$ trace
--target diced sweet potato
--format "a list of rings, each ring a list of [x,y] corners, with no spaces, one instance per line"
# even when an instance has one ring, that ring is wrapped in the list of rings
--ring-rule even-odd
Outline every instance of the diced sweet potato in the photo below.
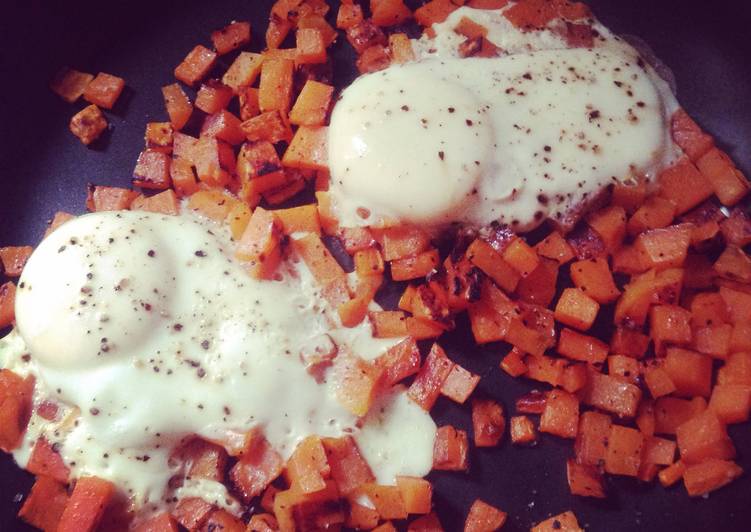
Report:
[[[174,191],[170,189],[161,192],[155,195],[147,197],[142,195],[135,198],[131,204],[131,210],[139,210],[170,215],[178,215],[180,211],[180,203]]]
[[[696,161],[698,169],[710,184],[720,201],[723,205],[732,206],[738,203],[748,192],[750,187],[747,179],[735,166],[727,155],[717,148],[712,148]]]
[[[177,131],[181,130],[188,121],[193,111],[193,107],[184,91],[179,84],[176,83],[162,87],[162,92],[167,112],[173,127]]]
[[[213,67],[215,63],[217,55],[214,51],[210,50],[202,45],[198,45],[193,48],[179,65],[175,68],[174,73],[175,77],[187,85],[193,86],[207,76],[207,75]]]
[[[95,141],[108,128],[108,123],[105,117],[101,111],[97,106],[92,104],[75,114],[71,119],[69,126],[70,130],[84,145],[88,145]]]
[[[261,494],[266,487],[282,473],[283,465],[283,460],[264,438],[260,438],[249,452],[244,453],[240,459],[230,470],[230,478],[244,499],[248,501]]]
[[[252,85],[261,73],[264,58],[262,54],[247,52],[241,52],[230,66],[222,78],[222,83],[227,86],[233,89],[236,93],[240,93],[241,90]]]
[[[432,486],[429,481],[418,477],[402,476],[396,476],[396,483],[401,493],[401,497],[403,501],[405,509],[408,514],[426,514],[431,511],[432,503]]]
[[[201,136],[212,137],[226,142],[232,145],[237,145],[241,143],[245,140],[245,134],[242,129],[240,119],[225,109],[222,109],[214,114],[207,116],[201,129]]]
[[[170,169],[171,158],[165,153],[152,149],[148,148],[140,153],[133,174],[133,184],[142,188],[161,190],[169,188],[171,184]]]
[[[689,496],[695,497],[705,495],[726,485],[733,481],[743,473],[742,468],[733,462],[724,460],[711,459],[699,464],[691,465],[687,466],[683,474],[684,483]]]
[[[712,195],[714,190],[708,179],[702,175],[696,167],[689,159],[684,157],[670,167],[663,170],[658,177],[660,189],[659,195],[675,204],[676,208],[676,214],[682,214],[704,201]]]
[[[438,428],[434,444],[433,465],[433,469],[437,470],[460,471],[464,471],[469,468],[468,451],[469,446],[467,434],[465,431],[457,429],[450,425],[446,425]]]
[[[218,55],[223,55],[248,44],[251,37],[251,27],[249,22],[239,21],[235,21],[222,28],[211,33],[211,40]]]
[[[60,96],[64,100],[69,103],[74,103],[83,95],[88,84],[94,79],[93,75],[68,68],[63,68],[55,77],[50,84],[51,90]]]
[[[688,465],[701,462],[710,459],[731,459],[735,457],[735,449],[725,427],[713,411],[707,409],[677,427],[676,432],[677,441],[682,461]]]
[[[537,439],[537,432],[533,421],[527,416],[515,416],[510,419],[510,435],[512,443],[516,445],[524,445],[533,444]]]
[[[125,86],[125,80],[119,77],[101,72],[87,85],[83,95],[87,101],[101,108],[108,109],[112,109],[115,103],[120,96]]]
[[[605,471],[611,474],[631,476],[637,476],[641,462],[642,448],[644,444],[644,437],[638,430],[631,428],[617,425],[613,425],[610,432],[605,459]]]
[[[7,369],[0,369],[0,449],[9,452],[16,448],[20,443],[31,413],[31,405],[33,390],[33,378],[25,379]],[[0,288],[0,319],[3,319],[2,303],[5,285],[15,286],[11,283],[7,283]]]
[[[415,379],[408,391],[408,396],[425,410],[428,411],[432,408],[440,394],[441,388],[453,368],[454,364],[446,355],[442,348],[437,344],[434,343],[431,349]]]
[[[62,514],[57,530],[61,532],[93,532],[102,518],[105,510],[114,495],[115,487],[111,482],[95,477],[82,477],[77,480],[68,502]]]
[[[606,495],[601,472],[597,467],[589,465],[580,464],[572,460],[567,460],[567,476],[570,492],[575,495],[599,498],[605,498]]]
[[[505,429],[505,418],[502,406],[494,400],[488,399],[474,399],[472,402],[472,421],[475,447],[494,447],[499,444],[503,436]]]
[[[673,139],[689,157],[691,161],[696,162],[703,155],[712,148],[714,144],[711,136],[703,132],[693,119],[681,108],[676,111],[671,118],[671,131]]]
[[[19,277],[25,265],[33,250],[32,246],[8,246],[0,248],[0,261],[2,264],[5,275],[11,277]]]
[[[49,477],[38,476],[18,515],[25,522],[45,532],[53,532],[57,530],[62,515],[68,503],[69,497],[65,485]]]
[[[237,245],[235,252],[236,256],[242,260],[249,261],[249,272],[253,277],[261,279],[271,279],[281,259],[281,251],[280,247],[281,229],[280,225],[274,214],[259,207],[255,209],[246,229]]]
[[[327,145],[328,131],[328,127],[316,127],[300,126],[296,132],[290,144],[284,154],[282,160],[282,165],[292,168],[315,170],[328,170],[328,164]]]
[[[607,304],[617,299],[620,293],[614,282],[612,274],[608,265],[607,260],[599,258],[598,259],[577,261],[571,264],[570,269],[570,273],[573,283],[587,295],[600,304]]]
[[[476,499],[471,506],[464,524],[464,532],[493,532],[502,528],[507,519],[507,514],[499,509],[487,503],[480,499]]]
[[[545,407],[540,420],[540,431],[549,433],[566,438],[575,438],[578,430],[579,414],[579,402],[577,398],[571,394],[562,390],[556,390],[550,392],[546,401]]]
[[[583,530],[579,525],[577,518],[572,511],[567,511],[547,519],[539,523],[530,529],[530,532],[582,532]]]

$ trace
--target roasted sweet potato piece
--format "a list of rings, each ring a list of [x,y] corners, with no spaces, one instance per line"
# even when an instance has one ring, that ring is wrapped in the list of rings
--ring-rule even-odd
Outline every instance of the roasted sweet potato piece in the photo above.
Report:
[[[705,495],[728,484],[740,476],[743,472],[742,468],[733,462],[724,460],[711,459],[699,464],[691,465],[687,466],[683,474],[683,478],[686,489],[689,495],[693,497]]]
[[[602,475],[600,471],[597,467],[590,465],[580,464],[573,460],[567,460],[567,476],[570,492],[575,495],[599,498],[605,498],[606,496]]]
[[[579,401],[575,396],[565,391],[556,389],[551,391],[546,400],[545,407],[540,420],[540,431],[549,433],[566,438],[575,438],[577,434],[579,421]]]
[[[69,103],[74,103],[83,95],[88,84],[94,79],[94,75],[67,68],[63,68],[55,77],[50,84],[51,90],[60,96],[64,100]]]
[[[676,437],[681,457],[681,461],[688,465],[702,462],[709,459],[716,459],[727,460],[735,457],[735,448],[732,441],[728,435],[725,425],[719,420],[713,411],[707,409],[677,427],[676,432]]]
[[[376,45],[383,45],[387,44],[387,39],[383,31],[370,20],[366,19],[353,26],[347,28],[346,33],[347,39],[359,56],[367,49]]]
[[[115,103],[120,96],[125,86],[125,79],[106,73],[100,72],[87,86],[83,95],[85,100],[102,108],[111,110]]]
[[[696,161],[696,165],[701,173],[709,182],[718,198],[723,205],[732,206],[738,203],[748,192],[750,188],[748,181],[741,171],[737,169],[727,154],[717,148],[713,147]]]
[[[472,402],[472,422],[475,447],[493,447],[499,444],[503,436],[505,429],[505,418],[502,406],[494,400],[488,399],[474,399]]]
[[[251,141],[257,141],[264,140],[274,144],[282,141],[289,142],[292,138],[293,133],[288,122],[283,114],[277,110],[262,113],[247,120],[240,125],[240,127],[246,138]]]
[[[224,55],[236,49],[246,45],[250,42],[251,34],[251,27],[249,22],[239,21],[235,21],[222,28],[211,33],[211,40],[218,55]]]
[[[465,471],[469,468],[468,451],[469,446],[467,433],[450,425],[446,425],[438,428],[434,444],[433,469],[437,470],[460,471]]]
[[[255,209],[246,229],[237,245],[235,252],[236,256],[242,260],[249,261],[248,267],[251,276],[260,279],[271,279],[281,259],[281,227],[273,212],[267,211],[259,207]]]
[[[323,35],[320,30],[313,28],[299,28],[296,33],[296,48],[295,61],[297,65],[306,64],[321,64],[327,62],[326,43]]]
[[[0,449],[9,452],[16,448],[20,443],[31,413],[31,405],[33,390],[33,378],[25,379],[7,369],[0,369]],[[7,285],[15,286],[11,283],[7,283],[0,288],[0,319],[4,318],[5,313],[2,309],[4,296],[7,292],[3,290]]]
[[[38,476],[45,476],[53,479],[63,484],[67,483],[70,474],[70,470],[65,464],[62,458],[53,445],[49,443],[41,436],[35,443],[30,457],[26,467],[27,471]]]
[[[691,161],[695,162],[713,147],[714,143],[712,137],[704,132],[686,112],[681,108],[675,112],[671,118],[671,131],[673,139],[689,157]]]
[[[572,511],[566,511],[539,523],[530,529],[530,532],[582,532],[583,530],[579,525],[576,517]]]
[[[25,522],[45,532],[55,532],[58,528],[61,517],[68,503],[69,497],[65,485],[49,477],[38,476],[17,516]]]
[[[382,519],[406,519],[407,515],[407,511],[399,487],[379,485],[372,483],[367,483],[360,486],[358,491],[362,492],[373,504]]]
[[[169,188],[171,184],[170,169],[171,158],[165,153],[148,148],[140,153],[133,174],[133,184],[139,187],[148,189],[163,190]]]
[[[340,355],[336,365],[333,369],[335,381],[341,384],[336,389],[336,397],[340,404],[356,416],[363,417],[368,413],[379,389],[380,381],[383,370],[378,366],[370,363],[356,356],[348,356],[344,357]]]
[[[171,122],[151,122],[146,124],[146,128],[144,138],[146,148],[154,149],[166,153],[172,153],[174,131]]]
[[[555,319],[563,324],[571,326],[584,331],[588,330],[594,322],[599,311],[599,303],[590,297],[580,289],[574,288],[565,288],[559,298],[555,308]]]
[[[611,418],[608,415],[593,411],[589,411],[581,414],[579,421],[579,425],[574,448],[577,462],[586,465],[599,466],[604,462],[607,451],[607,443],[612,424]]]
[[[33,250],[32,246],[8,246],[0,248],[0,261],[2,264],[5,275],[11,277],[19,277],[25,265]]]
[[[537,439],[537,431],[533,421],[527,416],[515,416],[510,419],[510,434],[511,440],[514,445],[524,445],[533,444]]]
[[[81,477],[77,481],[61,517],[57,528],[58,532],[93,532],[101,520],[105,510],[114,495],[115,487],[111,482],[95,477]]]
[[[147,197],[143,195],[136,197],[131,204],[131,210],[140,210],[170,215],[178,215],[180,211],[180,203],[174,191],[170,189],[161,192],[155,195]]]
[[[354,440],[350,435],[340,438],[323,438],[322,441],[331,471],[331,477],[336,483],[341,494],[345,496],[352,493],[363,484],[374,482],[375,478],[368,465],[362,457]]]
[[[293,81],[294,61],[286,59],[275,59],[263,61],[261,68],[261,79],[259,87],[259,106],[261,111],[279,110],[285,114],[289,112],[293,87]]]
[[[487,503],[480,499],[476,499],[471,506],[464,524],[464,532],[493,532],[498,530],[503,527],[507,519],[507,514],[499,509]]]
[[[262,66],[264,61],[264,56],[260,54],[248,52],[241,52],[230,66],[222,78],[222,83],[227,86],[232,88],[237,94],[243,89],[252,85],[261,73]]]
[[[162,92],[165,103],[166,109],[173,127],[177,131],[183,128],[188,121],[193,111],[193,107],[184,91],[179,84],[176,83],[162,87]]]
[[[75,136],[79,138],[84,145],[88,145],[95,141],[108,127],[108,123],[105,117],[101,111],[97,106],[92,104],[77,113],[71,118],[69,126],[70,130]]]
[[[248,501],[262,493],[270,483],[282,473],[283,465],[283,460],[264,438],[259,436],[248,452],[244,453],[240,459],[230,470],[230,478],[244,499]]]
[[[453,368],[454,364],[446,355],[443,349],[435,342],[431,349],[415,379],[408,391],[408,396],[425,410],[428,411],[432,408],[440,394],[441,388]]]
[[[594,372],[590,372],[588,382],[585,389],[583,402],[614,414],[620,417],[635,417],[642,394],[640,388],[634,385],[623,381],[617,377]]]
[[[460,7],[449,0],[432,0],[415,10],[414,15],[415,19],[421,26],[428,27],[432,26],[433,24],[442,22],[455,10]]]
[[[241,127],[241,121],[235,115],[224,109],[222,109],[214,114],[207,116],[201,129],[201,136],[212,137],[223,141],[233,145],[241,144],[245,139],[245,134]]]
[[[333,93],[334,87],[314,80],[309,80],[305,84],[292,109],[289,116],[291,124],[306,126],[321,126],[325,124]]]
[[[430,512],[432,504],[432,486],[429,481],[418,477],[402,476],[396,476],[396,482],[397,486],[400,491],[402,500],[404,504],[405,509],[408,514],[426,514]]]
[[[405,63],[414,60],[415,56],[411,41],[407,35],[403,33],[395,33],[388,36],[389,51],[392,63],[399,64]]]
[[[642,450],[644,443],[644,436],[637,430],[632,428],[616,425],[612,425],[608,441],[607,449],[605,457],[605,471],[611,474],[631,476],[637,476],[641,463]]]
[[[573,360],[576,360],[593,364],[600,363],[605,361],[609,352],[609,346],[597,338],[579,333],[571,329],[563,328],[560,334],[557,347],[557,352],[562,355]]]
[[[617,299],[620,293],[614,282],[612,274],[608,265],[607,260],[599,258],[590,260],[583,260],[572,263],[570,267],[570,273],[573,283],[587,295],[600,304],[607,304]]]
[[[682,214],[709,198],[714,192],[712,185],[706,177],[702,175],[693,163],[689,159],[684,157],[670,167],[663,170],[658,177],[660,188],[659,196],[671,201],[676,206],[676,214]]]
[[[328,127],[316,127],[300,126],[296,132],[282,159],[282,164],[287,167],[308,170],[328,170],[328,165],[327,145],[328,131]]]
[[[187,85],[193,86],[207,76],[207,75],[213,67],[215,63],[217,55],[214,51],[210,50],[201,44],[193,48],[179,65],[175,68],[174,73],[175,77]]]
[[[344,30],[348,30],[363,21],[363,13],[362,8],[360,5],[352,3],[343,3],[340,4],[337,14],[336,23],[337,28]]]

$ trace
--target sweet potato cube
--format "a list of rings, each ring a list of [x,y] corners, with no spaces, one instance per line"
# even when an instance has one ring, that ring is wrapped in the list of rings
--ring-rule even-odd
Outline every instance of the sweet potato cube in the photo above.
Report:
[[[180,211],[180,203],[175,193],[172,189],[168,189],[149,197],[142,195],[135,198],[131,204],[131,210],[139,210],[169,215],[178,215]]]
[[[475,447],[494,447],[499,444],[503,436],[505,429],[505,418],[502,405],[491,399],[474,399],[472,402],[472,421]]]
[[[610,349],[611,353],[621,355],[627,356],[638,359],[642,358],[645,354],[650,340],[648,336],[637,330],[631,329],[627,327],[617,327],[611,338]]]
[[[704,201],[712,195],[714,191],[711,183],[696,167],[689,159],[684,157],[670,167],[663,170],[658,177],[660,189],[659,195],[675,204],[676,208],[676,214],[680,215]]]
[[[305,126],[321,126],[325,124],[333,93],[334,87],[314,80],[307,80],[290,113],[290,121],[292,124]]]
[[[356,416],[362,417],[367,414],[377,394],[381,376],[383,372],[381,368],[356,356],[347,356],[338,361],[334,368],[334,378],[339,385],[336,388],[336,397],[340,404]]]
[[[302,28],[297,30],[296,35],[296,48],[295,61],[298,65],[303,64],[318,64],[325,63],[327,59],[326,45],[323,35],[320,30],[313,28]]]
[[[402,64],[414,60],[415,56],[411,41],[405,33],[396,33],[389,35],[388,39],[390,55],[393,63],[398,64]]]
[[[328,131],[328,127],[316,127],[300,126],[296,132],[290,144],[284,154],[282,160],[282,165],[292,168],[315,170],[328,170],[328,164],[327,145]]]
[[[239,460],[231,469],[229,475],[232,482],[246,502],[261,494],[282,472],[284,463],[281,457],[264,438],[259,438],[248,452],[244,453]]]
[[[468,456],[468,452],[469,446],[467,432],[457,429],[450,425],[446,425],[438,428],[434,444],[433,465],[433,469],[438,470],[459,471],[463,471],[467,470],[469,465]]]
[[[550,392],[546,401],[545,407],[540,420],[540,431],[550,433],[565,438],[575,438],[578,430],[579,412],[579,402],[577,398],[571,394],[562,390],[555,390]]]
[[[612,420],[608,415],[593,411],[588,411],[581,414],[579,421],[579,425],[574,448],[577,462],[583,464],[597,466],[601,465],[604,461],[607,451],[607,442],[609,437],[612,424]]]
[[[198,186],[191,162],[184,159],[173,159],[170,165],[170,174],[172,183],[176,193],[182,197],[188,196],[198,191]]]
[[[18,515],[20,519],[33,526],[46,532],[56,531],[63,513],[69,501],[67,490],[64,484],[49,477],[38,476]]]
[[[415,279],[425,277],[437,267],[439,263],[439,255],[437,249],[432,249],[413,256],[391,261],[391,275],[393,280],[400,281]]]
[[[526,445],[534,443],[537,438],[537,432],[533,421],[527,416],[515,416],[510,419],[510,434],[511,440],[514,445]]]
[[[582,532],[583,530],[579,525],[577,518],[572,511],[567,511],[549,518],[544,521],[539,523],[530,529],[530,532]],[[514,4],[517,5],[524,5],[522,4]],[[433,0],[434,2],[439,0]]]
[[[727,154],[717,148],[712,148],[695,162],[701,173],[711,185],[718,198],[723,205],[732,206],[738,203],[748,192],[750,187],[748,181],[741,171],[737,169]]]
[[[407,338],[393,346],[375,360],[375,364],[383,369],[382,382],[387,386],[392,386],[409,376],[415,374],[419,371],[421,359],[419,350],[414,338]]]
[[[473,392],[480,380],[480,376],[469,371],[456,363],[444,382],[441,388],[441,394],[462,405]]]
[[[539,264],[539,257],[533,248],[531,248],[522,238],[516,238],[505,249],[502,254],[503,259],[523,277],[530,275],[536,269]]]
[[[557,349],[558,353],[570,359],[591,363],[600,363],[605,361],[609,352],[609,346],[597,338],[579,333],[571,329],[563,328],[559,337]]]
[[[711,459],[701,463],[687,466],[683,474],[684,483],[689,496],[695,497],[705,495],[728,484],[740,476],[743,472],[742,468],[732,461]]]
[[[211,33],[211,40],[218,55],[223,55],[248,44],[251,38],[251,27],[249,22],[239,21],[235,21],[222,28]]]
[[[208,114],[213,114],[227,108],[234,95],[233,89],[216,80],[210,80],[202,84],[196,95],[195,107],[203,111]]]
[[[650,196],[640,205],[628,221],[627,226],[628,233],[631,235],[636,235],[647,230],[666,227],[671,224],[676,214],[676,204],[668,197]]]
[[[293,81],[294,61],[286,59],[274,59],[263,61],[261,68],[261,77],[259,89],[259,106],[261,111],[277,110],[287,114],[290,108],[293,85]]]
[[[631,476],[637,476],[640,467],[641,461],[642,448],[644,444],[644,437],[638,430],[617,425],[613,425],[610,432],[605,459],[605,471],[612,474]]]
[[[64,100],[69,103],[75,103],[84,93],[86,88],[94,78],[93,75],[68,68],[64,68],[57,74],[50,84],[51,90],[60,96]]]
[[[544,239],[533,247],[539,255],[548,259],[555,260],[560,264],[565,264],[574,258],[574,252],[570,245],[558,231],[553,231]]]
[[[701,462],[710,459],[731,459],[735,457],[735,448],[727,433],[726,427],[718,418],[714,411],[708,409],[676,427],[676,437],[682,461],[688,465]]]
[[[626,213],[624,208],[612,205],[593,213],[587,219],[588,225],[596,231],[602,239],[608,251],[612,253],[620,247],[626,234]]]
[[[92,104],[83,109],[74,115],[70,120],[69,129],[84,145],[88,145],[95,141],[108,127],[108,123],[105,117],[101,111],[96,105]]]
[[[669,375],[665,370],[664,363],[649,363],[644,370],[644,381],[652,397],[656,399],[674,392],[676,387]]]
[[[641,399],[642,393],[639,387],[623,381],[618,377],[591,372],[585,389],[583,402],[614,414],[620,417],[634,417],[637,412],[638,405]]]
[[[226,142],[232,145],[237,145],[241,143],[245,140],[245,135],[241,127],[241,122],[235,115],[224,109],[208,116],[205,120],[201,129],[201,136],[213,137]]]
[[[403,0],[371,0],[370,3],[373,23],[382,27],[388,27],[404,23],[413,16],[410,10],[405,4]]]
[[[274,214],[259,207],[254,211],[246,229],[237,245],[235,253],[238,258],[250,262],[248,267],[251,276],[260,279],[271,279],[281,259],[280,241],[281,235],[281,227]]]
[[[174,69],[174,74],[177,79],[189,86],[193,86],[205,77],[214,66],[217,55],[214,51],[210,50],[202,45],[198,45],[192,49],[181,63]]]
[[[641,255],[642,264],[649,268],[656,268],[660,269],[678,267],[682,266],[686,258],[691,239],[692,226],[688,224],[681,224],[666,228],[650,230],[639,235],[635,242],[635,246]]]
[[[292,138],[292,131],[284,115],[278,111],[275,110],[262,113],[247,120],[240,125],[242,131],[247,139],[251,141],[259,141],[264,140],[275,144],[281,141],[289,142]]]
[[[246,121],[256,116],[260,113],[260,109],[258,99],[259,90],[257,88],[249,87],[244,87],[239,90],[239,97],[240,117],[242,121]]]
[[[681,108],[675,112],[671,118],[671,131],[673,139],[688,156],[691,161],[695,162],[712,148],[714,144],[712,137],[704,132],[686,112]]]
[[[167,153],[172,152],[173,138],[174,131],[171,122],[151,122],[146,124],[146,129],[144,138],[146,147]]]
[[[115,492],[115,487],[111,482],[95,477],[81,477],[77,481],[60,519],[57,530],[61,532],[78,532],[95,530],[102,518],[105,510]]]
[[[223,187],[229,184],[231,178],[228,170],[235,168],[234,154],[230,146],[212,137],[202,136],[195,145],[192,151],[192,161],[195,166],[198,178],[209,186],[214,187]]]
[[[166,109],[173,127],[177,131],[183,128],[188,121],[193,111],[193,107],[184,91],[179,84],[176,83],[162,87],[162,91]]]
[[[747,421],[751,410],[751,386],[736,384],[718,384],[713,388],[708,408],[714,412],[720,421],[726,424],[739,423]]]
[[[112,109],[116,101],[120,96],[125,86],[125,80],[119,77],[101,72],[87,85],[83,95],[87,101],[101,108],[108,109]]]
[[[566,288],[562,293],[556,305],[555,312],[555,319],[564,324],[582,330],[588,330],[593,324],[599,310],[599,303],[587,295],[582,290],[575,288]]]
[[[459,7],[449,0],[431,0],[414,11],[414,15],[415,19],[421,26],[428,27],[432,26],[433,24],[442,22],[455,10]]]
[[[303,260],[312,273],[319,285],[324,286],[333,281],[344,278],[345,274],[344,271],[331,254],[324,244],[320,237],[316,234],[311,233],[301,238],[293,240],[292,244],[294,249]]]
[[[353,4],[342,3],[339,7],[336,20],[336,27],[343,30],[348,30],[363,21],[363,13],[362,8],[360,5],[352,3]]]
[[[375,478],[370,468],[362,457],[355,441],[350,435],[340,438],[323,438],[322,441],[331,471],[331,478],[336,482],[341,494],[346,496],[352,493],[363,484],[374,482]]]
[[[241,89],[251,86],[256,80],[261,73],[264,58],[262,54],[247,52],[241,52],[230,66],[222,78],[222,83],[227,86],[233,89],[236,93],[240,93]]]
[[[405,508],[408,514],[426,514],[431,511],[432,501],[432,486],[430,482],[424,479],[418,477],[402,476],[396,476],[396,484],[400,491]]]
[[[420,370],[408,390],[408,396],[425,410],[428,411],[432,408],[440,394],[441,388],[448,377],[454,365],[454,364],[446,355],[443,349],[436,343],[434,343]]]
[[[133,173],[133,184],[142,188],[161,190],[169,188],[171,183],[170,172],[170,166],[171,158],[165,153],[151,149],[146,149],[139,155],[137,163]]]
[[[330,475],[330,469],[321,440],[318,436],[309,436],[300,442],[291,456],[288,460],[286,468],[286,477],[291,485],[305,493],[313,493],[326,487],[325,479]]]
[[[607,304],[617,299],[620,294],[620,292],[616,286],[610,269],[607,260],[599,258],[597,259],[583,260],[572,263],[570,267],[570,272],[571,278],[576,287],[580,289],[587,295],[600,304]]]
[[[480,499],[476,499],[471,506],[464,524],[464,532],[492,532],[501,529],[507,520],[507,514],[499,509],[485,502]]]
[[[25,265],[33,250],[32,246],[8,246],[0,248],[0,261],[2,264],[5,275],[11,277],[19,277]],[[124,189],[116,189],[119,190],[126,190]]]
[[[470,262],[479,268],[504,290],[510,293],[515,290],[519,282],[521,275],[504,260],[501,255],[488,243],[480,239],[476,239],[470,245],[467,250],[466,255]]]
[[[367,483],[360,486],[360,491],[372,502],[382,519],[406,519],[407,515],[407,511],[399,487],[379,485],[371,483]]]
[[[686,345],[692,342],[691,313],[687,310],[675,305],[656,305],[650,308],[650,335],[655,345],[655,351],[661,355],[663,352],[664,344],[669,344]]]
[[[605,498],[606,496],[602,475],[597,467],[590,465],[580,464],[572,460],[568,460],[566,469],[567,471],[567,476],[570,492],[575,495],[598,498]]]
[[[664,368],[676,388],[675,393],[680,396],[687,397],[701,396],[706,398],[710,397],[712,374],[712,360],[709,356],[689,350],[671,347],[667,349],[667,354],[665,358]]]

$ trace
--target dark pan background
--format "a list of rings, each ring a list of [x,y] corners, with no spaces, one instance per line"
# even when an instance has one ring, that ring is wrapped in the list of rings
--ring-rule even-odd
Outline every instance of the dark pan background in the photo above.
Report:
[[[172,69],[197,42],[208,43],[208,33],[234,19],[253,21],[255,47],[259,47],[270,0],[230,0],[170,2],[134,0],[126,2],[81,2],[3,1],[0,28],[0,245],[36,244],[54,211],[84,212],[85,183],[127,185],[142,142],[145,122],[165,119],[159,86],[173,82]],[[592,530],[695,531],[751,530],[751,475],[707,498],[690,500],[681,486],[666,490],[657,485],[645,486],[630,479],[609,478],[610,498],[602,502],[569,496],[565,475],[565,459],[573,454],[571,442],[543,435],[537,449],[515,449],[506,441],[499,449],[473,450],[470,474],[433,474],[436,508],[447,530],[460,530],[470,504],[478,496],[510,513],[506,530],[528,530],[530,525],[562,510],[573,509],[583,525]],[[751,46],[751,5],[745,0],[628,0],[594,0],[590,3],[601,20],[617,32],[641,36],[676,74],[679,101],[733,158],[747,175],[751,175]],[[113,111],[107,113],[112,129],[88,150],[66,130],[69,119],[84,104],[68,105],[46,89],[50,78],[63,64],[94,73],[101,70],[125,77],[128,87]],[[483,376],[478,393],[498,398],[513,415],[513,399],[533,388],[532,383],[512,380],[499,370],[500,348],[473,348],[466,325],[444,342],[454,359]],[[9,457],[3,454],[0,460],[0,530],[29,530],[14,517],[32,479],[16,468]],[[439,423],[452,423],[469,430],[468,410],[441,399],[433,412]],[[742,467],[751,471],[751,425],[731,426]],[[344,84],[354,75],[346,63],[338,69],[338,82]],[[338,43],[335,48],[339,59],[351,58],[348,44]]]

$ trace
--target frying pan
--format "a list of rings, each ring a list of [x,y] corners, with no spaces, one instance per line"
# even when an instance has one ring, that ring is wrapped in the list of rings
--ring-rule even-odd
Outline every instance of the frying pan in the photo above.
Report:
[[[98,2],[87,0],[52,2],[4,2],[0,31],[0,176],[0,245],[36,244],[54,211],[83,212],[86,183],[128,186],[133,166],[142,145],[145,122],[166,119],[159,87],[173,82],[172,69],[196,43],[208,41],[208,33],[234,19],[251,21],[254,29],[253,47],[259,49],[271,0],[156,1]],[[624,478],[608,478],[609,498],[603,501],[573,497],[568,493],[564,461],[573,454],[572,443],[543,434],[536,448],[514,448],[507,441],[496,449],[472,449],[470,473],[433,473],[435,508],[447,530],[460,530],[469,505],[478,496],[510,513],[505,530],[528,530],[531,524],[570,508],[589,530],[698,531],[751,530],[751,474],[705,499],[689,499],[681,487],[666,489]],[[751,5],[744,0],[715,0],[711,3],[693,0],[593,0],[589,3],[602,22],[619,33],[639,35],[676,74],[679,101],[733,158],[747,175],[751,175],[751,72],[748,37],[751,20]],[[127,88],[113,111],[107,113],[112,129],[88,149],[67,131],[68,120],[84,104],[68,105],[50,92],[46,83],[63,64],[91,72],[106,71],[126,78]],[[475,347],[465,321],[443,343],[455,361],[483,376],[477,394],[498,398],[512,414],[514,398],[534,388],[533,383],[513,380],[497,369],[501,347]],[[31,530],[14,517],[33,479],[15,467],[8,455],[0,458],[0,530]],[[469,430],[469,410],[440,399],[433,412],[438,424],[450,423]],[[751,424],[730,427],[743,469],[751,470]],[[335,45],[336,79],[343,84],[354,78],[351,52],[346,42]]]

